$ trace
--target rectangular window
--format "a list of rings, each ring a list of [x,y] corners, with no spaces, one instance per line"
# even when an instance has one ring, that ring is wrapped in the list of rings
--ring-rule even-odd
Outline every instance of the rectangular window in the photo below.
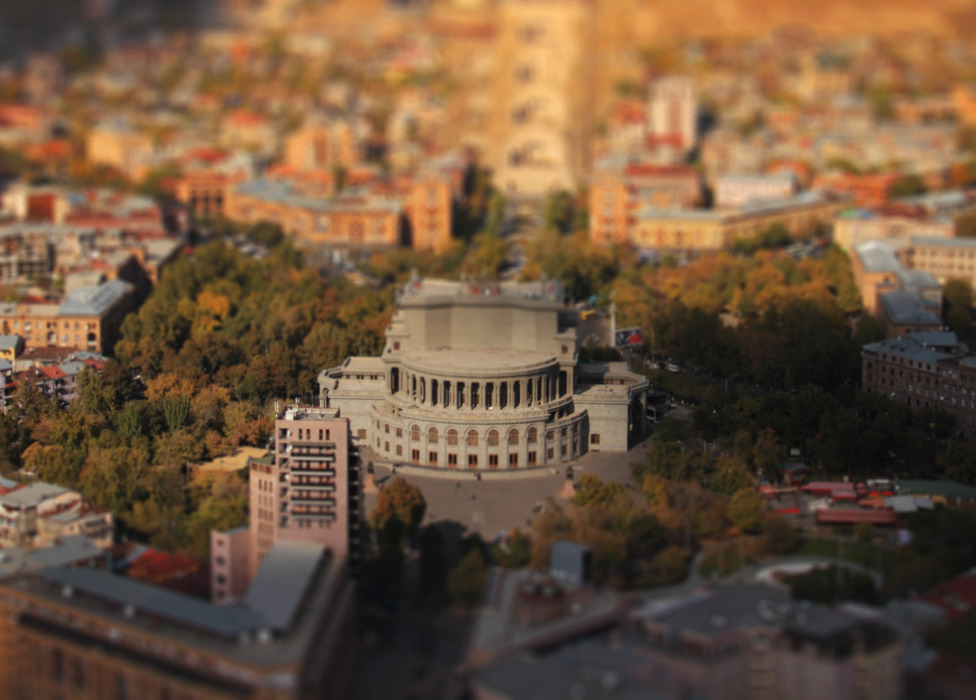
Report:
[[[478,456],[473,454],[468,455],[468,468],[476,468],[478,465]]]
[[[365,439],[366,437],[366,430],[364,429],[358,429],[357,433],[357,437],[360,439]]]
[[[403,452],[403,449],[401,445],[397,445],[395,451],[397,456],[402,456]]]
[[[398,427],[396,430],[396,437],[402,437],[403,435],[403,429]]]
[[[514,453],[509,454],[508,461],[508,465],[510,468],[514,468],[518,466],[518,454]]]
[[[384,451],[388,452],[390,448],[389,443],[390,442],[386,441],[384,443]]]
[[[385,424],[384,429],[385,427],[385,433],[388,434],[390,433],[390,426],[389,424]]]
[[[498,454],[492,454],[488,456],[489,462],[489,467],[494,469],[498,467]]]
[[[550,446],[547,450],[547,458],[549,459],[553,459],[554,457],[554,448]]]
[[[561,444],[561,456],[566,456],[567,454],[567,445],[563,444],[562,446]]]
[[[458,462],[457,458],[457,454],[448,454],[448,466],[454,468],[456,467]]]
[[[420,454],[418,449],[415,449],[411,450],[411,461],[414,463],[419,463],[420,455]]]
[[[529,451],[527,457],[527,461],[529,466],[536,466],[536,451]]]
[[[438,452],[429,452],[428,457],[428,463],[432,466],[436,466],[438,461]]]
[[[600,444],[600,435],[598,434],[591,434],[590,439],[591,444],[596,445]]]

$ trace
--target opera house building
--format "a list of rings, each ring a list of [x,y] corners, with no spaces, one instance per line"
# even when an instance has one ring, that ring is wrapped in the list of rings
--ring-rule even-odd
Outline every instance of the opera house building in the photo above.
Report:
[[[357,442],[392,462],[449,470],[521,470],[568,463],[591,450],[625,451],[646,434],[646,378],[630,372],[624,363],[586,364],[578,360],[577,311],[562,304],[563,290],[557,282],[483,283],[423,279],[410,282],[400,292],[381,358],[349,357],[342,366],[321,371],[319,378],[321,407],[341,409]]]

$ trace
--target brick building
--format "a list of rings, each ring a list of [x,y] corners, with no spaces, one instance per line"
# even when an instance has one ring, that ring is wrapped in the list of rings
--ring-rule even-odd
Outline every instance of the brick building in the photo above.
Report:
[[[904,404],[914,411],[925,409],[939,409],[955,416],[957,427],[971,435],[976,425],[976,357],[962,356],[963,346],[958,343],[953,332],[910,333],[903,339],[888,339],[879,343],[866,344],[862,351],[862,387],[865,392],[885,394],[893,400]]]

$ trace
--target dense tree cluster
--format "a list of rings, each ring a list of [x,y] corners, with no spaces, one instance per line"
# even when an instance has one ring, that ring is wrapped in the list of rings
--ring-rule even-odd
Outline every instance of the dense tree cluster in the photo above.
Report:
[[[300,255],[285,242],[272,249],[266,260],[249,259],[221,241],[204,246],[168,267],[156,290],[137,313],[127,317],[115,354],[146,381],[192,393],[214,385],[227,391],[230,399],[260,404],[273,397],[309,398],[316,392],[315,377],[322,368],[340,364],[348,355],[376,355],[382,347],[384,331],[391,314],[392,295],[377,293],[339,281],[327,284],[315,270],[302,267]]]

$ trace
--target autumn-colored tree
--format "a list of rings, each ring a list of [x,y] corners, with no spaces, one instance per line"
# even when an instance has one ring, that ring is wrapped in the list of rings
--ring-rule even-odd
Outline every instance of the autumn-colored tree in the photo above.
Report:
[[[766,501],[764,497],[753,488],[745,488],[734,493],[728,505],[728,517],[739,530],[748,534],[756,534],[762,532],[765,522]]]
[[[406,535],[413,536],[423,519],[426,509],[426,502],[419,488],[401,477],[397,477],[379,493],[376,505],[370,516],[370,524],[375,531],[383,531],[388,527],[391,520],[395,519],[402,523]]]
[[[568,514],[552,499],[547,499],[545,510],[538,515],[534,520],[531,540],[532,544],[532,566],[538,569],[547,570],[549,565],[550,550],[553,544],[559,540],[572,538],[573,524]]]
[[[39,443],[34,443],[22,454],[22,461],[24,469],[35,474],[40,480],[69,488],[73,488],[77,486],[78,473],[75,467],[66,456],[64,448],[59,445],[43,445]]]

